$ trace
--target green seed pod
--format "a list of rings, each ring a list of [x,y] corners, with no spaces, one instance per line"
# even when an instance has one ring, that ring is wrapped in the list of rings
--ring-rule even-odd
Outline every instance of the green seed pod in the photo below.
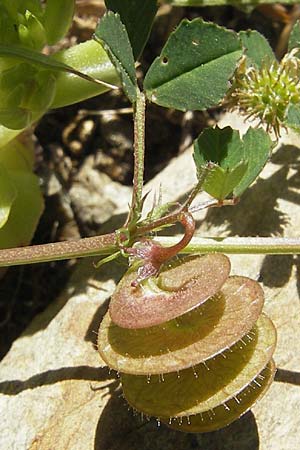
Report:
[[[201,433],[214,431],[228,425],[243,415],[266,393],[272,382],[276,371],[274,361],[272,360],[252,382],[233,398],[215,408],[196,415],[181,418],[175,420],[171,418],[166,421],[163,418],[162,421],[172,428],[180,431],[194,433]]]
[[[120,372],[139,375],[156,374],[172,372],[196,365],[231,346],[246,334],[257,320],[262,309],[264,298],[262,290],[257,282],[244,277],[235,276],[228,279],[222,287],[220,292],[198,307],[187,313],[168,322],[152,327],[140,329],[128,329],[122,328],[113,323],[108,313],[104,318],[99,329],[98,340],[98,349],[102,358],[111,367]],[[240,320],[235,320],[238,313]]]
[[[152,416],[163,418],[189,416],[201,413],[213,409],[229,400],[235,396],[251,383],[269,362],[275,349],[276,333],[274,326],[268,316],[262,315],[250,332],[234,345],[210,359],[191,368],[163,375],[163,379],[154,375],[147,379],[148,377],[122,374],[122,385],[124,394],[129,404],[138,410]]]
[[[103,319],[98,335],[98,349],[101,356],[108,365],[120,372],[124,396],[133,408],[157,419],[178,430],[189,432],[207,432],[225,426],[245,413],[267,389],[271,383],[275,370],[272,358],[276,342],[276,331],[270,319],[261,313],[264,300],[263,291],[257,282],[245,277],[236,276],[228,277],[230,266],[227,256],[218,254],[210,254],[205,256],[184,258],[164,268],[157,279],[151,278],[132,288],[131,282],[136,279],[136,272],[130,269],[120,282],[112,298],[110,310]]]
[[[226,255],[216,254],[211,254],[195,258],[188,258],[162,272],[157,280],[151,279],[142,285],[135,288],[131,284],[136,277],[136,272],[130,271],[123,277],[111,299],[110,314],[114,323],[125,328],[143,328],[163,323],[179,316],[198,306],[220,290],[229,274],[230,268],[230,263]]]

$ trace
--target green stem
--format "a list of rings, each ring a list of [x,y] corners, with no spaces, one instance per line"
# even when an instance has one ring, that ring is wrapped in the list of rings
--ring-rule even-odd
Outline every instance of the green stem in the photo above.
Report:
[[[182,251],[182,253],[209,253],[214,252],[232,254],[300,254],[300,238],[292,238],[246,237],[204,238],[194,237],[186,247]],[[160,244],[165,246],[172,245],[176,238],[170,237],[157,237],[156,239]]]
[[[143,189],[144,173],[145,136],[145,95],[137,89],[137,100],[134,109],[134,165],[133,188],[132,201],[129,215],[125,225],[126,226],[133,222],[134,227],[141,215],[143,199],[142,194]]]
[[[161,3],[168,3],[174,6],[184,6],[182,7],[192,6],[196,7],[203,6],[210,6],[231,5],[235,6],[250,5],[257,6],[257,0],[160,0]],[[298,0],[281,0],[280,3],[289,4],[293,4],[298,3]],[[278,3],[278,0],[264,0],[260,3],[267,4],[271,4]]]
[[[197,195],[201,190],[204,183],[209,172],[212,168],[212,167],[211,163],[207,164],[198,171],[198,182],[189,195],[183,206],[184,209],[189,209],[190,206]]]
[[[118,250],[118,241],[116,233],[112,233],[101,236],[81,239],[77,241],[69,241],[9,249],[0,250],[0,267],[44,262],[93,256],[110,255]],[[300,238],[270,238],[250,237],[202,238],[194,237],[186,247],[180,252],[185,253],[206,253],[215,252],[231,254],[300,254]],[[178,241],[178,237],[170,237],[163,236],[155,238],[159,243],[166,246],[170,246],[175,245]]]

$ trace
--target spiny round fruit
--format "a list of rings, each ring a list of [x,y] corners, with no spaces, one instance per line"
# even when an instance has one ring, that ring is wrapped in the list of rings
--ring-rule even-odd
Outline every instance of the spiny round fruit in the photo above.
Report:
[[[169,267],[161,273],[157,279],[150,278],[136,287],[132,287],[131,283],[136,277],[136,272],[130,269],[118,285],[112,297],[109,310],[112,321],[123,328],[144,328],[160,324],[184,314],[203,303],[210,297],[218,292],[228,277],[230,270],[230,263],[228,258],[221,254],[210,254],[203,256],[186,258]]]
[[[212,297],[200,306],[177,318],[156,326],[140,329],[126,329],[114,324],[107,313],[99,328],[98,341],[98,349],[103,360],[112,368],[124,373],[143,375],[173,372],[195,365],[221,352],[235,343],[250,330],[261,312],[264,298],[262,289],[257,282],[245,277],[234,276],[228,278],[219,293]]]
[[[208,410],[202,413],[186,417],[174,418],[170,418],[167,420],[160,420],[172,428],[180,431],[194,433],[201,433],[214,431],[228,425],[243,415],[266,393],[272,382],[276,371],[274,362],[272,359],[262,371],[249,385],[233,398],[214,409]]]
[[[244,62],[238,71],[231,90],[228,97],[230,106],[233,108],[237,107],[246,114],[248,118],[255,118],[259,119],[261,123],[266,124],[268,130],[273,129],[277,137],[280,136],[280,128],[285,126],[286,117],[289,106],[299,104],[300,98],[299,87],[300,89],[299,76],[299,60],[296,56],[298,49],[294,49],[289,54],[288,52],[280,62],[274,61],[270,64],[266,61],[260,68],[253,66],[246,68]]]
[[[163,418],[195,415],[215,408],[234,397],[256,378],[257,376],[270,360],[275,349],[276,333],[274,326],[267,316],[261,315],[256,324],[249,334],[226,351],[196,366],[192,369],[186,369],[182,371],[163,375],[163,379],[157,376],[148,377],[123,374],[122,379],[123,392],[129,404],[138,410],[152,416]]]

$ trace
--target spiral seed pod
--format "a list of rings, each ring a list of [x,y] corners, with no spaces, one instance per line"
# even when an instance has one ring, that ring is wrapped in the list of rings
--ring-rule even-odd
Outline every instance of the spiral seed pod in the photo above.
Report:
[[[204,256],[188,257],[164,269],[157,279],[151,279],[136,288],[130,286],[136,272],[129,271],[120,282],[112,298],[110,310],[104,318],[99,330],[98,347],[101,356],[110,367],[120,372],[124,396],[133,408],[146,414],[157,418],[171,427],[187,432],[202,432],[211,431],[225,426],[245,413],[268,388],[273,378],[275,370],[272,358],[276,341],[276,331],[271,321],[262,311],[264,298],[262,289],[257,282],[246,277],[234,276],[229,277],[230,263],[226,256],[217,253]]]

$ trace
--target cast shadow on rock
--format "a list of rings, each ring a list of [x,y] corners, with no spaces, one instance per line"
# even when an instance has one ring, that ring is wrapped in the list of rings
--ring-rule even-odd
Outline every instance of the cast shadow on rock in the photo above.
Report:
[[[300,255],[268,255],[264,258],[260,272],[260,277],[258,281],[263,282],[264,285],[270,287],[275,287],[279,288],[282,287],[289,282],[294,266],[296,269],[296,276],[297,290],[300,299]]]
[[[288,223],[288,219],[284,213],[278,209],[277,198],[283,198],[300,204],[300,193],[296,199],[294,193],[289,190],[289,186],[287,181],[288,167],[283,167],[267,179],[259,179],[256,184],[247,190],[241,198],[240,203],[233,207],[213,208],[208,211],[205,220],[208,224],[208,229],[212,226],[217,227],[221,226],[225,223],[230,235],[247,236],[258,236],[282,235],[284,230],[284,226]]]
[[[109,263],[98,270],[93,266],[93,262],[95,262],[95,257],[93,258],[88,258],[83,261],[79,262],[69,282],[68,286],[54,302],[48,306],[46,310],[36,317],[23,333],[25,335],[33,335],[42,329],[46,329],[51,322],[63,308],[70,298],[81,294],[94,297],[95,293],[89,294],[88,288],[96,288],[94,289],[105,291],[105,287],[101,287],[106,281],[111,280],[116,284],[123,275],[126,268],[123,264],[119,264],[115,262]]]
[[[276,372],[275,379],[275,381],[279,382],[283,382],[286,383],[300,386],[300,372],[293,371],[289,370],[283,369],[278,368]]]
[[[165,450],[191,450],[195,449],[200,450],[257,450],[259,447],[259,437],[256,423],[253,413],[249,412],[239,420],[225,428],[214,432],[202,434],[191,434],[173,430],[162,424],[159,426],[155,420],[143,420],[140,414],[134,414],[123,399],[120,390],[114,392],[105,407],[100,417],[95,434],[94,450],[159,450],[163,448]]]
[[[96,349],[97,347],[97,339],[99,326],[104,316],[108,310],[109,304],[110,299],[107,299],[95,312],[93,317],[87,330],[85,336],[85,341],[92,342],[92,343]]]
[[[209,225],[219,226],[225,223],[231,235],[250,236],[269,236],[275,234],[283,234],[284,225],[287,223],[287,218],[284,213],[278,209],[278,199],[283,199],[291,203],[300,204],[300,189],[299,172],[287,179],[289,168],[299,170],[300,162],[300,149],[294,146],[288,145],[282,145],[271,158],[272,163],[279,166],[279,170],[274,173],[267,179],[258,179],[256,183],[243,194],[240,203],[233,208],[229,207],[209,210],[205,220],[207,221]]]
[[[296,169],[299,168],[300,164],[300,151],[299,147],[287,144],[288,145],[283,145],[272,155],[271,160],[272,163],[278,165],[282,166],[287,165]]]
[[[7,395],[17,395],[23,391],[57,383],[68,380],[82,380],[99,382],[105,380],[110,381],[109,388],[113,391],[115,390],[116,386],[119,382],[116,377],[115,372],[110,370],[108,367],[94,367],[81,365],[83,366],[69,367],[63,367],[58,369],[50,370],[34,375],[26,380],[19,380],[17,379],[0,382],[0,393]]]

